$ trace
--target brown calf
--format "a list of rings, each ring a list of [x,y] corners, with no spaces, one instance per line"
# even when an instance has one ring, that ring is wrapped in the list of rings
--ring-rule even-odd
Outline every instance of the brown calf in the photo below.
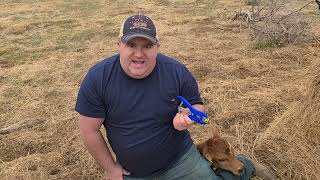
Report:
[[[212,163],[212,165],[214,168],[227,170],[231,172],[236,175],[240,175],[243,169],[243,165],[242,162],[237,159],[236,158],[233,150],[229,143],[224,139],[220,137],[220,133],[217,129],[213,129],[213,136],[204,142],[197,145],[197,147],[202,156]]]
[[[197,145],[197,147],[202,156],[210,162],[211,162],[213,167],[217,169],[221,169],[229,171],[236,175],[240,175],[244,167],[244,166],[240,160],[236,159],[236,158],[233,150],[231,146],[226,140],[221,137],[218,129],[214,128],[213,131],[213,136],[204,142]],[[275,180],[278,178],[277,177],[269,168],[258,162],[254,161],[251,160],[255,168],[255,170],[254,175],[255,175],[262,178],[266,180]]]

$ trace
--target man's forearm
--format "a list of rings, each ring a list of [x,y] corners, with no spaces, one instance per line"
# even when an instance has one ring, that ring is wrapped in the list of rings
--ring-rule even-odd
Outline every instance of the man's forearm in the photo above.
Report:
[[[105,171],[110,172],[112,168],[113,168],[117,165],[116,164],[106,143],[100,131],[96,131],[94,132],[88,132],[90,133],[81,132],[81,136],[83,140],[85,145],[89,152],[93,157],[101,166],[104,170]]]

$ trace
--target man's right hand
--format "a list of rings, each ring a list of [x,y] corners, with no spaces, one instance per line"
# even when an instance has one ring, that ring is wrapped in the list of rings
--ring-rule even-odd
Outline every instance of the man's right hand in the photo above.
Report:
[[[115,164],[114,168],[108,172],[109,171],[105,171],[105,180],[124,180],[123,175],[130,175],[130,172],[129,172],[122,168],[122,166],[118,164]]]
[[[102,126],[104,119],[102,118],[96,118],[88,117],[80,115],[79,126],[80,124],[80,133],[81,137],[83,140],[85,145],[89,152],[93,157],[101,166],[105,171],[105,180],[123,180],[123,175],[128,175],[131,173],[129,173],[123,169],[121,165],[116,162],[115,162],[109,149],[101,133],[100,128]]]

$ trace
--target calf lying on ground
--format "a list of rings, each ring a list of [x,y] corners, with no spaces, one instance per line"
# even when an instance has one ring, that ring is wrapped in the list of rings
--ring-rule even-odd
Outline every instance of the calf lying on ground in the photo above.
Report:
[[[204,142],[197,145],[197,147],[202,156],[210,162],[214,168],[227,170],[231,172],[236,175],[240,175],[243,169],[243,163],[238,160],[235,156],[232,148],[228,142],[224,139],[220,137],[218,130],[214,130],[213,133],[213,137],[208,139]]]
[[[197,147],[199,151],[205,159],[212,163],[213,170],[217,169],[221,169],[229,171],[236,175],[240,175],[244,168],[244,164],[239,160],[236,158],[233,150],[231,146],[226,140],[221,137],[219,132],[217,129],[213,129],[213,136],[204,142],[201,143],[197,145]],[[276,175],[266,167],[263,165],[257,162],[250,160],[253,164],[255,170],[254,174],[257,176],[262,178],[266,180],[273,180],[277,179]]]

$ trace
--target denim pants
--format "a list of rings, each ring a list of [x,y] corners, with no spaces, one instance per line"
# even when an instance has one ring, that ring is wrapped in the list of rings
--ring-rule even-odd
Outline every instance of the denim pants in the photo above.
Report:
[[[161,175],[143,178],[133,178],[125,176],[124,179],[127,180],[249,180],[255,170],[254,166],[251,161],[246,158],[242,155],[236,157],[244,164],[244,169],[240,176],[233,175],[231,172],[221,170],[213,171],[210,166],[210,165],[201,155],[194,144],[187,153],[181,157],[177,163],[173,167],[169,169]]]

